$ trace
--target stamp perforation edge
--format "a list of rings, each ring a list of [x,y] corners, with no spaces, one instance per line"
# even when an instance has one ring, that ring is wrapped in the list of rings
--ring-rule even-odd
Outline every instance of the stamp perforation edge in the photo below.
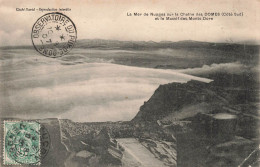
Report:
[[[39,133],[40,134],[39,137],[39,155],[40,161],[34,164],[24,164],[15,162],[17,163],[15,164],[5,164],[5,139],[6,135],[5,130],[5,122],[32,122],[30,123],[35,122],[37,122],[40,126],[41,129],[41,124],[39,122],[31,120],[5,120],[2,122],[1,120],[1,122],[3,129],[2,131],[3,135],[2,134],[3,139],[1,138],[0,137],[0,142],[2,139],[2,151],[1,149],[2,153],[2,164],[6,166],[15,166],[13,165],[22,166],[26,165],[29,166],[27,165],[34,166],[40,166],[41,164],[41,153],[40,151],[41,147],[40,149],[41,143],[41,134]]]

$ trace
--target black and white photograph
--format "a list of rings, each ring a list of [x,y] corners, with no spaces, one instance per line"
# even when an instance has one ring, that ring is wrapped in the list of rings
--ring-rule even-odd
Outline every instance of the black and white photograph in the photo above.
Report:
[[[7,167],[157,167],[260,167],[260,110],[259,85],[260,1],[224,0],[215,1],[205,0],[162,0],[125,0],[80,0],[69,1],[63,0],[46,1],[24,0],[0,0],[0,157],[0,166]]]

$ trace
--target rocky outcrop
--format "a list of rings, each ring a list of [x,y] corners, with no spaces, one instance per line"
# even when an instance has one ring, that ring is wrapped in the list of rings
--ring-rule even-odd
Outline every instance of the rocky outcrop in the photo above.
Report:
[[[132,120],[133,124],[141,126],[145,128],[152,124],[157,124],[170,134],[177,138],[177,165],[186,167],[191,166],[237,166],[242,163],[245,158],[254,150],[259,146],[257,140],[259,136],[258,128],[259,122],[259,118],[257,112],[256,101],[257,97],[255,92],[257,87],[252,84],[239,85],[235,87],[232,85],[223,85],[220,79],[216,82],[206,83],[195,81],[190,81],[186,83],[171,83],[159,86],[150,99],[142,105],[136,117]],[[232,128],[226,127],[230,122],[219,122],[218,126],[214,129],[212,125],[217,123],[208,118],[221,113],[226,113],[234,116],[236,119]],[[223,137],[228,129],[234,129],[230,138]],[[217,132],[217,137],[212,135]],[[250,88],[250,92],[244,92]]]
[[[159,87],[154,93],[151,98],[140,107],[140,110],[136,116],[132,121],[134,122],[145,121],[156,121],[165,117],[171,114],[179,111],[183,108],[189,106],[201,103],[211,103],[218,104],[227,103],[227,101],[222,97],[218,95],[210,89],[211,84],[201,82],[192,80],[187,83],[172,83],[164,85],[159,86]]]
[[[88,124],[73,122],[69,120],[60,120],[62,125],[61,131],[62,133],[62,142],[67,148],[70,155],[65,161],[65,166],[71,166],[76,164],[79,166],[94,166],[92,167],[101,166],[121,166],[122,153],[119,148],[116,141],[112,138],[108,129],[105,125],[107,123],[103,123],[104,125],[97,124],[93,123]],[[77,130],[77,132],[74,131]]]
[[[61,133],[60,129],[61,129],[58,119],[43,119],[39,121],[42,127],[46,129],[46,130],[41,131],[42,134],[40,135],[42,136],[41,140],[44,141],[44,142],[41,149],[43,149],[43,146],[46,150],[46,154],[42,155],[43,156],[41,162],[41,166],[52,167],[60,166],[64,166],[64,159],[66,159],[68,157],[69,153],[66,148],[64,144],[62,142]]]

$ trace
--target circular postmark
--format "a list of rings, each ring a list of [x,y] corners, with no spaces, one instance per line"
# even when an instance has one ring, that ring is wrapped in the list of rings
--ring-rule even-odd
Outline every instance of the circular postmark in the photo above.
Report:
[[[41,161],[46,156],[50,148],[51,143],[50,136],[46,127],[41,124],[40,135],[40,142],[41,146],[40,149],[41,157]]]
[[[77,37],[77,32],[75,24],[74,24],[70,18],[63,14],[61,13],[56,12],[52,13],[48,13],[39,18],[35,23],[32,28],[32,31],[31,36],[32,42],[36,50],[41,54],[45,56],[54,58],[62,56],[66,54],[74,47]]]
[[[37,164],[40,160],[40,125],[36,122],[28,122],[23,121],[15,123],[14,123],[10,125],[6,134],[5,139],[5,149],[7,153],[8,158],[13,160],[18,163],[23,164]]]

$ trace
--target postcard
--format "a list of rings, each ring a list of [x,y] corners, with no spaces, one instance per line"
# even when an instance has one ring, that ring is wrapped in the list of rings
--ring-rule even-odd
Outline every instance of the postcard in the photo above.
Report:
[[[0,151],[0,166],[73,167],[250,167],[260,166],[259,123],[259,85],[260,1],[224,0],[215,1],[205,0],[140,0],[76,0],[72,1],[60,0],[46,0],[42,1],[28,0],[0,0]]]

